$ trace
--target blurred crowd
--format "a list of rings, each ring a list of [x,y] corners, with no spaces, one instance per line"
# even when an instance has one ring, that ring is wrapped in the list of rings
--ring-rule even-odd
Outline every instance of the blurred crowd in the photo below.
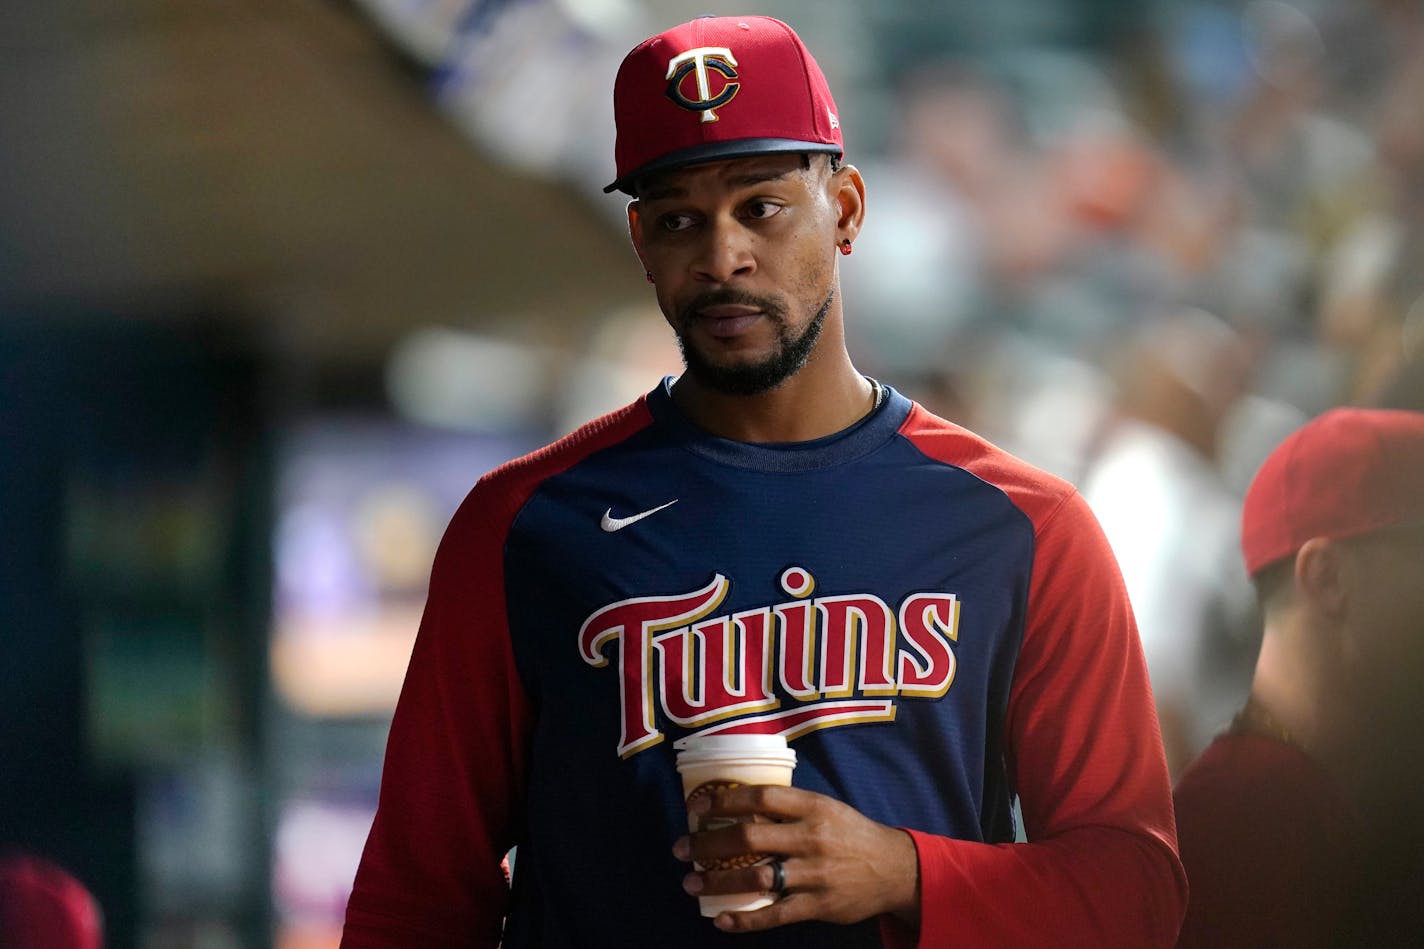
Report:
[[[1256,648],[1254,606],[1236,542],[1241,495],[1261,460],[1288,431],[1330,406],[1354,403],[1424,408],[1418,379],[1424,348],[1424,267],[1420,208],[1424,179],[1424,10],[1411,3],[1188,5],[1096,62],[919,63],[899,81],[900,112],[884,158],[865,163],[873,213],[845,281],[858,358],[935,409],[1076,483],[1096,510],[1123,567],[1140,625],[1174,773],[1227,723],[1245,695]]]

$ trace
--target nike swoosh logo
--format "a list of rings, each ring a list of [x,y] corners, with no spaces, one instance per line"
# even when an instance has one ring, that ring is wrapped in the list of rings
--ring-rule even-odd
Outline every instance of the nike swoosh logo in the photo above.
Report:
[[[656,513],[676,503],[678,499],[673,500],[654,508],[626,517],[616,518],[612,516],[611,507],[604,513],[600,522],[601,529],[606,532],[616,532]]]

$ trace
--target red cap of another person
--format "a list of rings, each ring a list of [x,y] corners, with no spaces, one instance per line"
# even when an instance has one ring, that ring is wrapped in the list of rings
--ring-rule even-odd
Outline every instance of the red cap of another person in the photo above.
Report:
[[[100,949],[103,943],[102,922],[99,907],[87,888],[66,870],[47,860],[27,854],[8,854],[0,858],[0,945],[9,949]]]
[[[1306,541],[1314,537],[1343,538],[1398,524],[1424,520],[1424,413],[1390,409],[1338,408],[1323,413],[1284,439],[1262,464],[1249,487],[1243,504],[1241,541],[1246,568],[1250,575],[1297,552]]]
[[[838,156],[844,153],[839,116],[823,73],[796,33],[784,22],[765,16],[701,17],[656,35],[635,47],[623,60],[616,77],[614,91],[616,179],[603,190],[630,193],[641,175],[722,159],[783,152],[827,152]]]

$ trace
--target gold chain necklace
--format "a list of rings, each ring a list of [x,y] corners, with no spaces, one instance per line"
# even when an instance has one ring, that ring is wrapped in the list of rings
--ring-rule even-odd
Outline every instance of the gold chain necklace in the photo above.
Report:
[[[882,404],[885,398],[886,391],[883,385],[877,380],[871,377],[864,377],[870,382],[873,388],[873,399],[872,412]]]

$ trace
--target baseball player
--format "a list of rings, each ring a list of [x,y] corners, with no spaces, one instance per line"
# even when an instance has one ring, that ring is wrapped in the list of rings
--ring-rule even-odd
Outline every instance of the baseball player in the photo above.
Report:
[[[1419,727],[1419,683],[1424,674],[1424,427],[1424,412],[1342,407],[1323,413],[1295,431],[1271,452],[1252,480],[1241,510],[1241,552],[1259,597],[1264,629],[1249,695],[1236,720],[1187,767],[1175,790],[1183,860],[1191,876],[1192,898],[1179,940],[1182,947],[1387,947],[1424,945],[1424,819],[1419,806],[1424,777],[1424,746]]]
[[[852,251],[868,206],[862,175],[842,160],[840,117],[822,72],[793,30],[775,19],[748,16],[695,19],[646,40],[626,56],[615,81],[616,189],[629,194],[629,235],[687,365],[632,404],[482,478],[452,519],[434,562],[429,598],[389,737],[380,802],[348,907],[344,946],[933,946],[1170,946],[1184,911],[1186,885],[1177,854],[1168,778],[1138,637],[1117,568],[1098,526],[1072,486],[1034,469],[855,370],[846,348],[838,260]],[[707,817],[767,816],[689,835],[674,748],[686,736],[764,731],[785,735],[798,756],[793,788],[726,787],[701,800]],[[694,895],[771,891],[771,906],[702,919]],[[768,864],[701,872],[694,867],[752,852],[774,855]],[[511,889],[499,871],[501,856],[517,845]]]

